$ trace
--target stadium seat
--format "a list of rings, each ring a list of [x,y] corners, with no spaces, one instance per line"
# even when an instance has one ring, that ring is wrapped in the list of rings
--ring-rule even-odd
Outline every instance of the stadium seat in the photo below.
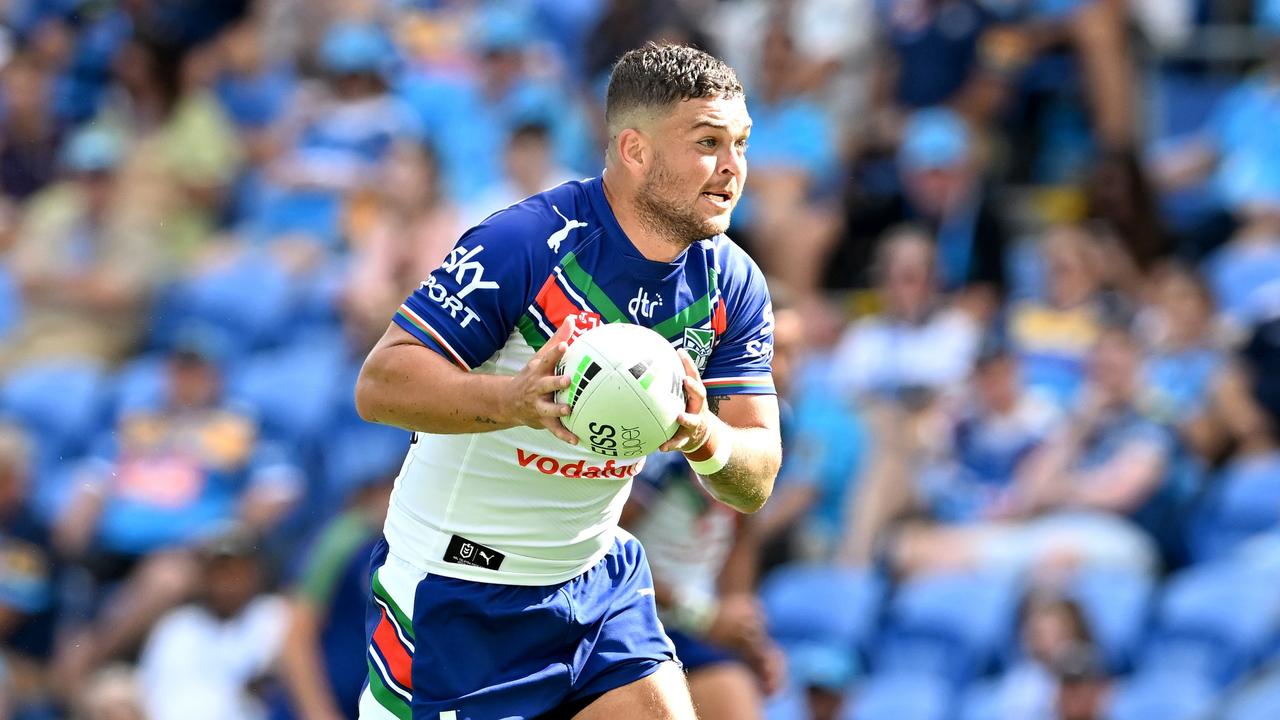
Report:
[[[165,401],[165,396],[168,391],[168,380],[165,357],[158,355],[146,355],[134,359],[127,363],[116,373],[113,409],[116,416],[159,408]]]
[[[21,299],[15,279],[5,263],[0,262],[0,340],[9,334],[18,324],[22,316]]]
[[[946,720],[950,718],[954,699],[951,686],[943,679],[928,675],[894,674],[870,677],[847,696],[841,720]]]
[[[962,695],[957,716],[958,720],[1006,720],[1001,711],[999,692],[999,682],[995,680],[984,680],[971,683]]]
[[[763,710],[766,720],[809,720],[810,714],[808,703],[805,691],[796,685],[791,684],[766,699]]]
[[[795,565],[778,569],[766,579],[761,588],[761,597],[771,633],[787,654],[795,675],[803,682],[825,686],[840,686],[846,683],[860,665],[859,657],[869,650],[884,592],[884,581],[871,572],[816,565]]]
[[[1134,573],[1102,568],[1080,570],[1067,589],[1067,594],[1080,605],[1107,666],[1116,671],[1126,671],[1135,662],[1149,625],[1154,586],[1150,578]]]
[[[343,371],[343,346],[330,341],[305,340],[287,347],[258,353],[246,359],[231,374],[227,385],[229,396],[256,409],[265,435],[270,438],[309,447],[330,425],[337,391],[349,392],[351,388],[340,388]]]
[[[163,349],[170,347],[177,331],[198,326],[204,332],[217,335],[217,340],[233,356],[274,344],[288,335],[295,309],[295,286],[288,273],[264,250],[247,252],[215,268],[168,288],[155,306],[164,308],[152,318],[155,336],[152,343]]]
[[[1258,466],[1248,468],[1249,458],[1236,461],[1219,475],[1215,484],[1206,494],[1195,514],[1189,532],[1192,557],[1198,562],[1225,559],[1243,542],[1261,533],[1280,527],[1280,471],[1269,471]]]
[[[928,672],[947,677],[960,685],[992,667],[1012,640],[1019,585],[1016,576],[1008,573],[937,574],[914,580],[899,587],[891,603],[887,627],[874,660],[877,670]]]
[[[1159,605],[1157,628],[1143,655],[1140,669],[1191,673],[1224,684],[1233,680],[1256,665],[1274,644],[1280,615],[1280,579],[1274,570],[1264,570],[1239,562],[1223,562],[1186,569],[1169,580]]]
[[[73,361],[39,363],[18,369],[9,374],[0,393],[0,408],[23,424],[35,438],[38,454],[37,461],[41,467],[49,467],[58,461],[76,457],[86,449],[86,444],[102,424],[109,380],[95,364]]]
[[[1256,681],[1246,685],[1235,695],[1228,700],[1220,716],[1224,720],[1273,720],[1280,717],[1280,672],[1274,670]]]
[[[1196,720],[1203,717],[1214,706],[1215,690],[1211,683],[1195,675],[1188,675],[1172,672],[1155,672],[1134,677],[1119,683],[1115,689],[1105,716],[1109,720]]]

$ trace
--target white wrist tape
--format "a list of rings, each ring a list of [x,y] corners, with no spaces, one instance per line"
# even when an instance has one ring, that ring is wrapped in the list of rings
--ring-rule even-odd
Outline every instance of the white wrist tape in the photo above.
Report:
[[[718,445],[712,457],[702,461],[688,460],[690,467],[698,474],[702,476],[709,476],[723,469],[729,463],[733,450],[732,438],[722,436],[718,441]]]

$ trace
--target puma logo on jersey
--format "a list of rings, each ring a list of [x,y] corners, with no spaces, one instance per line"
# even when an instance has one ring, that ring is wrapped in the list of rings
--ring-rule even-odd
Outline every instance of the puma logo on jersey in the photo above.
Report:
[[[561,242],[566,239],[571,230],[588,227],[588,223],[573,219],[569,219],[559,211],[557,206],[552,205],[553,211],[565,222],[565,226],[551,235],[546,241],[548,246],[553,252],[558,254]]]

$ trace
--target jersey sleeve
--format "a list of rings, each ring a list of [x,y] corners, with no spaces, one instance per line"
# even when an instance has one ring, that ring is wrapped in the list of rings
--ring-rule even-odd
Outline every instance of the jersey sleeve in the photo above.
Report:
[[[394,317],[394,321],[421,342],[461,368],[468,371],[483,363],[504,345],[529,300],[536,243],[529,241],[530,228],[541,227],[537,214],[521,208],[513,208],[494,215],[464,234],[442,263],[404,302]]]
[[[731,255],[727,259],[723,294],[713,312],[713,327],[723,322],[724,331],[713,349],[702,377],[708,396],[720,396],[740,394],[775,394],[771,370],[773,351],[773,312],[764,276],[757,266],[744,255],[736,257]]]

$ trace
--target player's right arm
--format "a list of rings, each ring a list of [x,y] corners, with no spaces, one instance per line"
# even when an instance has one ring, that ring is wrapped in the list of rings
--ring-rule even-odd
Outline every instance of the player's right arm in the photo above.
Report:
[[[356,405],[361,417],[368,421],[397,426],[416,431],[442,434],[486,432],[522,425],[545,428],[565,441],[575,445],[578,439],[565,428],[560,418],[568,414],[569,406],[553,402],[552,394],[568,385],[569,377],[554,374],[556,365],[567,348],[567,340],[574,327],[571,315],[553,337],[517,375],[504,376],[473,373],[460,369],[396,324],[392,324],[368,356],[356,384]]]
[[[554,374],[573,325],[566,322],[516,376],[473,372],[505,346],[536,292],[535,279],[546,278],[554,258],[539,239],[546,220],[528,205],[518,205],[494,215],[466,233],[441,264],[402,304],[386,333],[367,357],[356,386],[356,407],[364,419],[417,431],[440,434],[486,432],[522,425],[547,428],[566,442],[577,442],[560,421],[569,407],[554,403],[551,395],[569,381]]]

